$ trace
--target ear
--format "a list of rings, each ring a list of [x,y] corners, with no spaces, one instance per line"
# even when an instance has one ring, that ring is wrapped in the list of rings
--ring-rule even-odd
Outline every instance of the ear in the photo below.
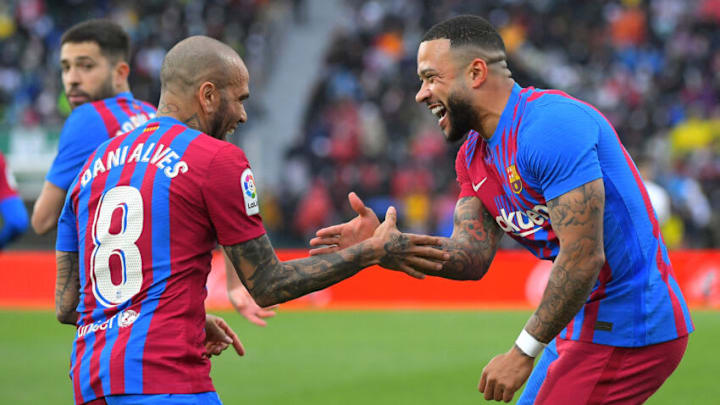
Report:
[[[114,75],[114,81],[116,86],[121,86],[127,82],[130,70],[128,63],[124,61],[120,61],[116,63],[113,71]]]
[[[484,59],[478,58],[474,58],[471,62],[469,66],[469,76],[471,83],[471,88],[477,88],[483,84],[486,81],[488,73],[488,68],[487,64]]]
[[[209,81],[204,81],[198,88],[196,94],[200,105],[202,109],[205,114],[209,114],[215,112],[220,98],[217,87],[213,83]]]

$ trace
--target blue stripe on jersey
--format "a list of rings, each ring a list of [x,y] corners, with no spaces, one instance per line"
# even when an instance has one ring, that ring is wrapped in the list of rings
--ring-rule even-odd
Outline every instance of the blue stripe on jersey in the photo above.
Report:
[[[128,359],[142,359],[145,341],[152,319],[154,312],[165,289],[167,279],[171,276],[170,237],[170,200],[169,196],[171,179],[165,176],[159,168],[154,177],[152,196],[152,257],[153,283],[148,292],[146,300],[143,301],[141,311],[144,316],[140,316],[133,326],[127,348],[125,384],[126,392],[142,392],[143,383],[142,378],[142,361],[133,368],[129,363]],[[170,146],[181,158],[187,147],[197,134],[188,136],[187,132],[183,132],[175,137]],[[155,138],[157,133],[163,132],[157,136],[158,141],[172,126],[166,127],[161,126],[151,138]],[[145,169],[139,172],[137,168],[133,178],[139,173],[144,174]],[[137,339],[137,343],[130,343]]]
[[[79,275],[81,284],[80,289],[82,293],[79,298],[78,312],[83,313],[86,308],[84,302],[85,297],[84,291],[88,282],[92,285],[90,279],[92,275],[85,274],[86,268],[89,272],[91,267],[86,265],[85,260],[86,239],[89,217],[88,219],[89,210],[87,209],[91,193],[92,181],[84,187],[80,189],[78,199],[78,220],[80,232],[78,236],[79,248]],[[81,360],[79,377],[80,379],[81,393],[84,398],[94,398],[95,394],[90,384],[90,360],[92,356],[95,337],[95,333],[89,333],[84,335],[85,349]],[[108,141],[99,146],[96,151],[95,158],[101,158],[108,145]],[[91,319],[87,323],[92,323],[98,320],[96,308],[90,315]],[[75,352],[77,339],[72,346]],[[88,166],[92,170],[93,165]]]
[[[99,374],[102,384],[104,393],[111,393],[111,382],[110,367],[112,350],[117,339],[120,327],[106,328],[105,334],[106,342],[101,353],[99,365]],[[125,166],[119,165],[111,169],[108,175],[105,188],[105,192],[117,186]],[[120,151],[124,147],[128,147],[128,156],[131,152],[130,147],[143,132],[142,130],[136,130],[125,137],[119,146]],[[128,300],[118,306],[116,314],[119,314],[131,305],[132,301]],[[123,218],[127,222],[127,215]],[[122,229],[127,229],[125,224]]]
[[[146,334],[154,310],[156,306],[150,299],[150,293],[148,293],[148,298],[142,302],[139,315],[132,327],[126,347],[126,351],[124,363],[125,377],[125,392],[132,393],[143,392],[142,366],[142,356]],[[142,162],[142,158],[136,165],[130,181],[130,185],[138,190],[141,190],[144,178],[149,162]],[[149,145],[155,144],[154,149],[158,142],[165,132],[163,128],[159,128],[144,142],[143,150],[149,149]],[[156,232],[154,220],[151,226],[153,226],[152,233]],[[152,249],[154,255],[154,251],[158,247],[153,244]],[[151,199],[155,200],[154,194]],[[145,211],[144,215],[150,214]],[[153,277],[156,275],[153,270]],[[154,284],[157,279],[153,279]],[[155,263],[152,264],[154,269]]]

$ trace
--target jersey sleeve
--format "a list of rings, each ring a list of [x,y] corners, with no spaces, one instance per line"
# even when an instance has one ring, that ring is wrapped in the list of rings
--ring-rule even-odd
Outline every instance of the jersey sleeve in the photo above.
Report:
[[[6,165],[4,155],[0,154],[0,201],[2,201],[13,196],[17,196],[17,192],[15,188],[15,181],[13,176],[9,169]]]
[[[464,144],[460,149],[457,154],[455,163],[456,177],[457,181],[460,187],[460,193],[458,198],[461,198],[475,195],[467,169],[465,151],[467,144]]]
[[[233,145],[229,144],[219,151],[211,162],[202,192],[206,203],[211,221],[216,231],[218,241],[221,245],[226,246],[237,244],[259,237],[266,233],[259,213],[258,196],[253,175],[248,161],[242,150]]]
[[[64,205],[58,220],[56,242],[56,250],[59,251],[74,252],[79,250],[78,243],[78,234],[75,210],[72,203],[73,199],[73,193],[68,193],[66,197]]]
[[[66,121],[61,132],[58,148],[58,152],[45,179],[63,190],[68,190],[70,185],[89,156],[97,147],[109,138],[104,122],[99,114],[89,102],[76,108]]]
[[[542,117],[534,121],[518,140],[518,170],[528,174],[539,187],[545,199],[549,201],[582,185],[602,177],[597,151],[600,127],[590,113],[574,105],[562,105],[562,107],[544,111]]]

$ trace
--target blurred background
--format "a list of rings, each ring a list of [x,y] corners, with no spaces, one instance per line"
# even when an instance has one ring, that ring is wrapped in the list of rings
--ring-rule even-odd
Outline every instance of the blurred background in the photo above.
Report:
[[[398,206],[402,230],[450,235],[457,192],[453,164],[458,145],[447,145],[432,115],[413,100],[419,87],[415,58],[420,37],[431,25],[456,14],[471,13],[486,17],[499,29],[507,45],[510,69],[519,85],[561,89],[598,107],[613,123],[625,145],[641,169],[650,186],[667,245],[672,248],[707,248],[720,246],[720,12],[720,0],[628,0],[581,2],[566,0],[536,0],[435,1],[421,0],[187,0],[167,1],[12,0],[0,2],[0,144],[29,213],[56,151],[60,128],[70,111],[60,84],[59,38],[69,26],[91,17],[109,17],[121,24],[132,37],[131,87],[135,97],[156,104],[159,97],[159,70],[165,51],[186,35],[205,34],[230,44],[243,56],[251,74],[251,95],[248,105],[249,120],[231,139],[246,150],[257,179],[264,222],[276,247],[303,247],[317,228],[352,218],[346,194],[354,190],[381,216],[390,204]],[[9,249],[52,249],[55,234],[39,238],[30,231]],[[512,240],[505,237],[505,248],[516,248]]]

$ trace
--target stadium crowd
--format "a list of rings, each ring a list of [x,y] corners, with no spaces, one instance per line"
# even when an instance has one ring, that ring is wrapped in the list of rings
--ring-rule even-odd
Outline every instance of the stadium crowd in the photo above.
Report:
[[[457,13],[483,14],[500,29],[508,48],[510,65],[520,85],[532,83],[563,90],[595,105],[612,121],[626,147],[655,185],[660,201],[664,195],[668,208],[658,208],[669,247],[720,247],[720,166],[720,0],[620,0],[601,2],[494,0],[483,1],[371,0],[346,0],[347,11],[337,26],[306,111],[301,135],[286,155],[284,183],[275,190],[265,189],[261,205],[268,229],[287,244],[304,245],[317,228],[352,217],[346,197],[353,189],[378,213],[391,204],[398,206],[403,230],[448,235],[452,228],[452,213],[458,189],[451,169],[457,146],[447,147],[430,112],[413,100],[419,85],[414,54],[421,34],[434,23]],[[0,126],[0,149],[7,146],[7,128],[59,127],[69,111],[57,73],[59,35],[69,26],[85,18],[104,16],[117,20],[130,33],[133,47],[131,85],[135,97],[156,103],[159,92],[159,67],[166,50],[186,35],[206,34],[234,46],[247,62],[255,88],[268,80],[283,25],[274,16],[298,1],[240,0],[132,1],[42,0],[13,0],[0,4]],[[263,112],[251,97],[248,114],[253,118]],[[506,247],[516,246],[506,237]]]
[[[305,118],[304,136],[288,154],[288,190],[295,190],[285,205],[286,218],[295,218],[289,225],[301,240],[323,225],[352,217],[345,195],[355,189],[377,213],[390,204],[399,206],[406,230],[447,235],[452,231],[452,211],[457,194],[452,162],[458,146],[447,149],[432,116],[423,105],[417,105],[413,98],[418,88],[415,57],[419,35],[434,23],[452,15],[468,13],[486,16],[500,29],[508,49],[510,66],[519,84],[539,83],[543,87],[560,89],[597,106],[613,123],[628,151],[640,164],[647,179],[653,180],[667,243],[672,247],[706,247],[719,245],[720,205],[720,0],[631,0],[600,2],[573,2],[565,0],[525,1],[494,0],[481,2],[404,0],[390,1],[350,1],[349,12],[333,40]],[[506,237],[507,248],[515,245]]]

